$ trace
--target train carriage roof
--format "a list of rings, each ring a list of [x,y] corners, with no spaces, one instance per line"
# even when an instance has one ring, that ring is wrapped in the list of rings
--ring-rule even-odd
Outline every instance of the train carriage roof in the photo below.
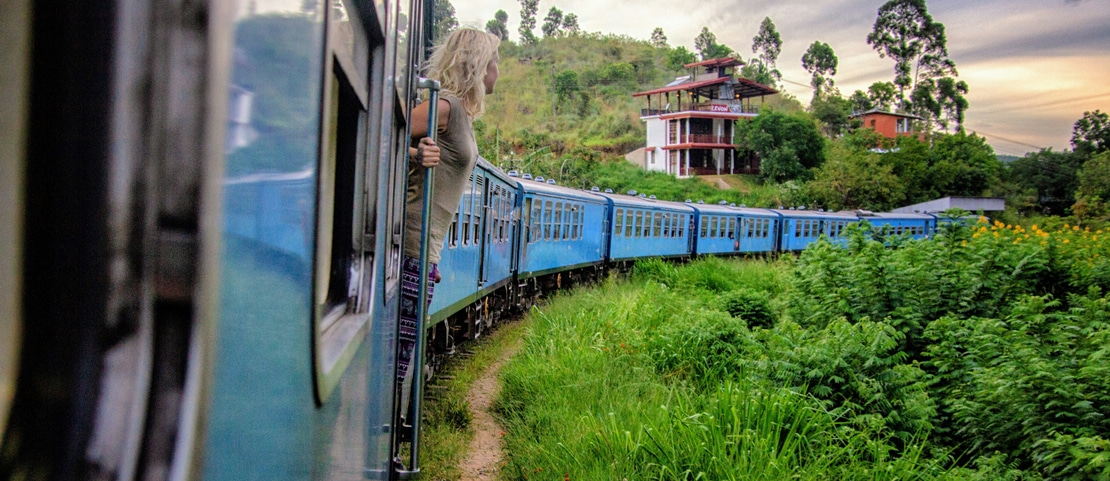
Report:
[[[928,214],[912,213],[894,213],[880,212],[856,211],[856,213],[860,219],[873,219],[896,220],[935,220],[934,216]]]
[[[513,180],[517,182],[523,189],[527,193],[538,194],[568,198],[594,203],[601,204],[605,204],[605,199],[596,193],[550,183],[536,181],[536,180],[513,177]]]
[[[598,193],[598,195],[611,199],[615,207],[629,207],[645,209],[660,209],[688,213],[693,213],[694,209],[690,206],[682,203],[641,197],[627,194],[607,193]]]
[[[476,168],[482,168],[483,170],[492,174],[500,180],[514,187],[518,185],[517,179],[511,177],[499,168],[480,156],[479,155]]]
[[[830,211],[798,210],[776,209],[769,209],[772,211],[780,214],[785,217],[794,218],[816,219],[829,220],[858,221],[859,219],[855,212],[849,211]]]
[[[710,204],[700,204],[686,203],[701,213],[717,215],[738,215],[768,217],[778,217],[778,214],[768,209],[744,207],[732,205]]]

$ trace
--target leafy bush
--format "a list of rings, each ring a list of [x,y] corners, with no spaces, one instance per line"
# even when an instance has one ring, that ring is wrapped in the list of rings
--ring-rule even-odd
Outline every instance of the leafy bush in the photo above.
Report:
[[[743,288],[724,294],[721,299],[723,309],[731,315],[743,319],[749,327],[769,328],[774,324],[775,316],[771,308],[769,292]]]

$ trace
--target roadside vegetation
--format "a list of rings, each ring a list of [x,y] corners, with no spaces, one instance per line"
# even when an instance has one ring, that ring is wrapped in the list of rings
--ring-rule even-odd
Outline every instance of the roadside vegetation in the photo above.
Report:
[[[522,350],[504,370],[504,388],[496,406],[506,426],[509,456],[503,479],[746,479],[1096,480],[1110,478],[1110,309],[1105,292],[1110,288],[1109,233],[1063,224],[1054,230],[984,222],[970,226],[952,226],[932,240],[876,239],[863,229],[853,233],[846,249],[821,242],[798,256],[773,261],[702,259],[681,267],[655,260],[639,262],[627,281],[614,278],[595,289],[570,292],[533,311]]]

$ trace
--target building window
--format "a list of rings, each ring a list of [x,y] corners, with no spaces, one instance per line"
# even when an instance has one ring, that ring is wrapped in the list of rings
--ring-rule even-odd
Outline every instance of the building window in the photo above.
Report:
[[[896,121],[896,133],[905,133],[910,132],[910,119],[906,118],[898,118]]]

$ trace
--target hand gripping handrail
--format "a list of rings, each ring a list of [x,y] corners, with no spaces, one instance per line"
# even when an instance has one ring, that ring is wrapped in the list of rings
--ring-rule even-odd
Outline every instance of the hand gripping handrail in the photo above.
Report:
[[[416,308],[417,329],[410,367],[413,371],[410,401],[412,405],[410,462],[407,470],[398,471],[399,479],[410,479],[420,472],[419,462],[420,446],[420,431],[422,422],[423,369],[425,362],[426,331],[424,323],[427,317],[428,300],[427,296],[428,278],[428,265],[431,213],[435,168],[428,168],[425,173],[423,185],[420,255],[419,260],[420,270],[418,286],[419,298]],[[417,81],[417,87],[429,89],[428,136],[433,141],[437,141],[438,125],[438,101],[440,85],[439,81],[420,77]]]

